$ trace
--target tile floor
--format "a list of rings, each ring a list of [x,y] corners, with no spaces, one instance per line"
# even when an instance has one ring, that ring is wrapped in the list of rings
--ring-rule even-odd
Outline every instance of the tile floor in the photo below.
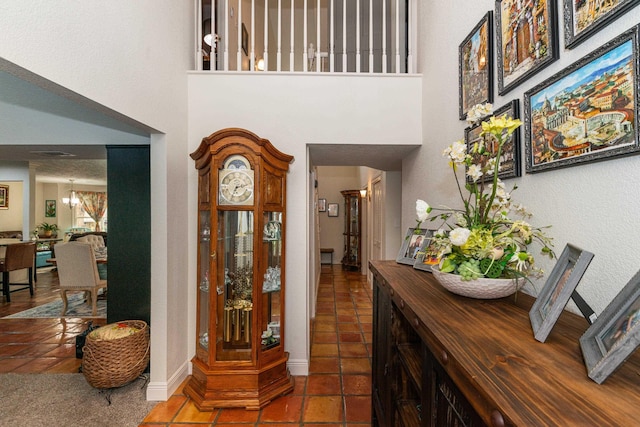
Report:
[[[166,402],[159,403],[143,421],[142,427],[171,427],[204,426],[230,427],[257,426],[281,427],[298,425],[308,427],[348,427],[369,426],[371,417],[371,348],[372,326],[372,296],[366,277],[356,272],[343,271],[340,265],[322,265],[316,317],[311,327],[312,335],[310,370],[309,376],[296,376],[294,392],[275,400],[259,411],[249,411],[242,409],[219,409],[209,412],[199,412],[190,399],[184,395],[181,388]]]
[[[311,325],[312,341],[309,377],[294,377],[295,385],[294,391],[273,401],[260,411],[248,411],[241,409],[220,409],[210,412],[199,412],[180,389],[166,402],[160,402],[140,425],[145,427],[232,426],[261,426],[278,427],[299,425],[309,427],[354,427],[370,425],[371,409],[371,348],[372,326],[372,294],[364,276],[356,272],[343,271],[340,265],[328,266],[323,264],[318,295],[316,319]],[[69,373],[78,371],[80,360],[75,358],[75,336],[86,328],[89,319],[0,319],[0,373]],[[0,295],[0,318],[58,299],[57,273],[49,271],[39,271],[35,295],[30,297],[28,290],[12,293],[12,302],[7,304]],[[103,319],[95,324],[105,324]]]

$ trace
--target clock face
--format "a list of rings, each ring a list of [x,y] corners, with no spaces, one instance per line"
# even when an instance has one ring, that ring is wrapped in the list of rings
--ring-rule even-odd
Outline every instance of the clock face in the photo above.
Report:
[[[219,191],[219,203],[223,205],[253,205],[254,188],[253,171],[241,169],[220,170]]]

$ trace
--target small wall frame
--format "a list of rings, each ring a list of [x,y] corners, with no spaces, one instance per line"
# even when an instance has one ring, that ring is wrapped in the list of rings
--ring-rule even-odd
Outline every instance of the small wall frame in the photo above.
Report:
[[[327,210],[328,214],[328,217],[338,217],[339,211],[339,207],[338,203],[329,203],[328,206]]]
[[[568,243],[564,249],[538,297],[530,310],[529,315],[535,339],[541,342],[545,342],[552,329],[565,307],[595,254],[580,249]]]
[[[409,228],[407,231],[396,260],[399,263],[413,266],[414,265],[420,249],[427,234],[430,230],[418,228]]]
[[[634,352],[640,343],[640,270],[633,277],[622,290],[604,310],[596,320],[587,330],[580,339],[580,344],[589,378],[599,384],[603,382]]]

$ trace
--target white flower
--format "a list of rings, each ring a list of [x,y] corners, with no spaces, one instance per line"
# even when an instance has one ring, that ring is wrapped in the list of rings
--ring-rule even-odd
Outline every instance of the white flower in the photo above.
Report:
[[[528,262],[530,256],[528,253],[524,252],[516,252],[509,261],[509,263],[516,263],[516,270],[523,272],[527,267],[527,260]]]
[[[475,164],[474,164],[470,166],[469,166],[467,171],[467,175],[474,181],[472,182],[477,182],[482,176],[483,174],[480,166]]]
[[[470,235],[471,231],[466,228],[455,228],[450,232],[449,237],[452,244],[456,246],[460,246],[464,245],[467,241]]]
[[[448,147],[443,151],[443,156],[448,156],[453,162],[458,164],[462,163],[466,160],[467,154],[467,149],[466,144],[462,141],[455,141]]]
[[[492,114],[493,108],[491,103],[486,103],[482,104],[477,104],[472,107],[467,114],[467,122],[474,123],[486,116]]]
[[[460,212],[455,212],[454,216],[455,218],[455,224],[461,227],[467,227],[468,225],[466,217]]]
[[[420,199],[419,198],[416,202],[416,210],[417,220],[421,222],[426,220],[428,219],[428,215],[431,210],[431,208],[428,203]]]

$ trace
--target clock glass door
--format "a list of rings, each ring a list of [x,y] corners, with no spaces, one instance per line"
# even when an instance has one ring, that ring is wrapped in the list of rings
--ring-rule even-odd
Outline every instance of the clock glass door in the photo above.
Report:
[[[281,296],[282,233],[282,212],[264,212],[263,247],[264,264],[265,268],[262,284],[262,304],[263,310],[261,322],[262,333],[261,340],[262,349],[265,350],[278,346],[281,340],[281,311],[282,305]]]
[[[219,213],[218,247],[222,257],[217,274],[217,288],[218,300],[217,304],[219,317],[217,322],[218,338],[216,356],[217,360],[251,360],[253,304],[253,269],[254,215],[252,211],[234,211],[228,210]]]

